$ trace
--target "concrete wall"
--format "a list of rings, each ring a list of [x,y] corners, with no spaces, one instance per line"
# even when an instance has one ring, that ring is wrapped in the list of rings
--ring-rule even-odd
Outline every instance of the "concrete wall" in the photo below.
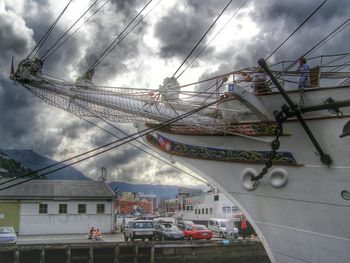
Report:
[[[20,205],[19,202],[15,202],[11,201],[12,202],[1,201],[0,204],[0,226],[3,227],[10,226],[14,227],[15,231],[18,232],[19,222]]]
[[[87,234],[92,226],[100,229],[102,233],[109,233],[113,230],[112,207],[112,201],[38,201],[26,202],[22,201],[21,206],[19,229],[19,235],[62,234]],[[48,204],[48,214],[39,214],[39,203]],[[105,214],[96,214],[96,204],[105,204]],[[59,204],[67,204],[67,214],[59,214]],[[86,204],[86,214],[78,214],[78,204]]]

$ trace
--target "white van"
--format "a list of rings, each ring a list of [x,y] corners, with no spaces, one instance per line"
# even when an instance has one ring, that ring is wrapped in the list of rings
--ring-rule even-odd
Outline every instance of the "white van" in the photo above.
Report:
[[[211,218],[208,223],[208,229],[210,230],[214,233],[218,235],[222,238],[238,238],[239,232],[239,230],[235,225],[233,220],[216,218]]]

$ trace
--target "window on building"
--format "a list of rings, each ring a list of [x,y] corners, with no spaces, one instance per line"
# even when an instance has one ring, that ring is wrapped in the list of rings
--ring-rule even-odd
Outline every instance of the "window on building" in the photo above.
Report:
[[[214,195],[214,201],[219,201],[219,195]]]
[[[101,213],[99,214],[105,213],[105,205],[103,204],[97,204],[97,213]]]
[[[232,212],[239,212],[240,211],[238,207],[234,206],[232,208]]]
[[[222,208],[224,214],[225,213],[231,213],[231,207],[226,206]]]
[[[210,214],[213,214],[213,208],[210,208]]]
[[[81,214],[85,214],[86,212],[86,204],[78,204],[78,213]]]
[[[198,209],[198,213],[199,215],[201,210],[199,209]]]
[[[204,214],[204,208],[202,208],[202,214]]]
[[[67,204],[59,204],[59,214],[67,214]]]
[[[197,209],[195,209],[195,214],[197,214]]]
[[[39,213],[42,214],[47,214],[48,210],[48,204],[39,204]]]

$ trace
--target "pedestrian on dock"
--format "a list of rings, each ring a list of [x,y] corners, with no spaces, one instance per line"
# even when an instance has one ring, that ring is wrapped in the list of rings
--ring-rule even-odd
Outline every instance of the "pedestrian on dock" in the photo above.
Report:
[[[245,217],[246,216],[243,216],[241,222],[241,234],[243,238],[245,238],[247,229],[247,221]]]
[[[94,227],[90,227],[92,228],[90,229],[88,239],[92,239],[93,238],[93,234],[95,230]]]

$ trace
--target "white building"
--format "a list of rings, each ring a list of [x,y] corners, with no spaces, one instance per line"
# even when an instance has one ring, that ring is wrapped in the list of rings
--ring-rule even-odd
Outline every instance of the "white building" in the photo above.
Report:
[[[19,204],[18,219],[18,235],[25,235],[65,234],[89,233],[88,232],[92,226],[100,229],[102,233],[111,233],[114,229],[114,205],[115,195],[111,189],[103,182],[92,181],[52,180],[33,180],[6,190],[0,192],[0,199],[2,203],[15,201]]]

